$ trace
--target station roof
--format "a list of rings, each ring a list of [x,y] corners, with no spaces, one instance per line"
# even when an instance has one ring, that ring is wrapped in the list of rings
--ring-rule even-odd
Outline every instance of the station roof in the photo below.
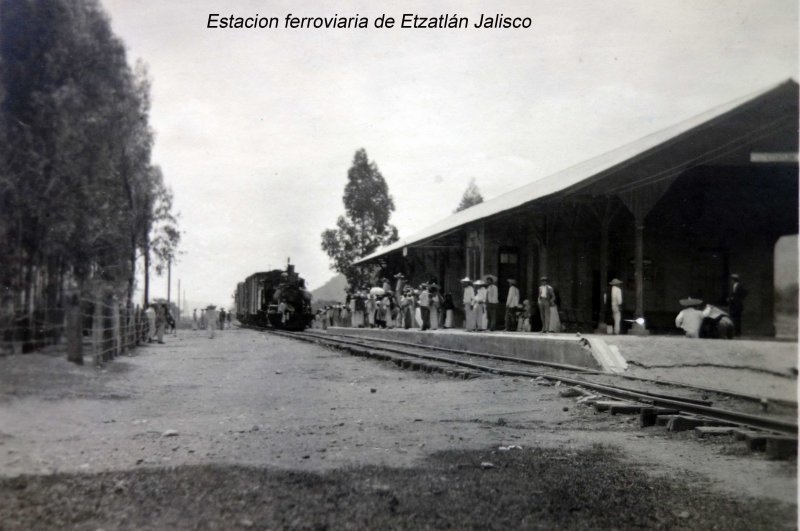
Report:
[[[751,143],[772,133],[777,129],[791,128],[794,142],[787,148],[796,152],[798,84],[793,80],[788,80],[763,90],[741,97],[608,152],[456,213],[424,229],[358,260],[354,264],[361,264],[410,246],[441,237],[471,223],[487,219],[505,212],[534,202],[584,193],[591,195],[607,195],[641,186],[652,185],[655,179],[667,179],[690,167],[722,159],[741,147],[743,141]],[[758,117],[759,127],[752,127],[753,115]],[[656,156],[662,163],[657,169],[653,163]],[[665,150],[672,151],[665,157]]]

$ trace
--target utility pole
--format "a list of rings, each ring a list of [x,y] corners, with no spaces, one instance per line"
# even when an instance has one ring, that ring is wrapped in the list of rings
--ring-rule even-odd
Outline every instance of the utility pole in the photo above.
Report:
[[[168,284],[167,297],[167,301],[168,307],[171,300],[170,296],[171,294],[171,256],[168,260]]]

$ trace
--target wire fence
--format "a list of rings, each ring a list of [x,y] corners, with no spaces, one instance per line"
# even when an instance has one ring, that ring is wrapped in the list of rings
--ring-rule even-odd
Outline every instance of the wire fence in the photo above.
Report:
[[[127,353],[154,336],[154,326],[146,316],[144,310],[138,305],[134,306],[130,301],[119,301],[112,294],[94,297],[66,297],[63,305],[56,307],[38,307],[23,314],[5,314],[0,322],[0,355],[21,354],[40,350],[51,345],[65,345],[67,358],[71,361],[82,364],[87,357],[98,365]]]

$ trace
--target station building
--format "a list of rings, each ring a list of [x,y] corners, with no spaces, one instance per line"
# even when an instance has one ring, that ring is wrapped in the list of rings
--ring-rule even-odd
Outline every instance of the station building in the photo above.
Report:
[[[611,278],[621,279],[629,333],[675,333],[674,317],[680,309],[679,300],[690,295],[724,307],[730,287],[730,273],[738,273],[748,291],[743,314],[743,335],[774,335],[774,248],[779,237],[798,233],[798,83],[789,80],[764,91],[735,100],[636,141],[448,217],[423,230],[358,260],[357,264],[379,265],[385,274],[404,273],[415,285],[433,278],[458,301],[461,295],[460,278],[498,275],[502,316],[508,278],[516,279],[523,298],[534,301],[539,278],[546,275],[560,294],[562,318],[577,329],[603,331],[607,319],[604,298]]]

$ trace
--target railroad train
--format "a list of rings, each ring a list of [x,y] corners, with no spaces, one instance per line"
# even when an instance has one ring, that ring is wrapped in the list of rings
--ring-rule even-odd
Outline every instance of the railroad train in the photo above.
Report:
[[[242,282],[238,283],[234,297],[237,318],[244,326],[258,326],[289,330],[302,330],[308,327],[315,318],[311,308],[312,296],[305,286],[305,281],[296,273],[292,264],[288,264],[285,271],[279,269],[252,274]]]

